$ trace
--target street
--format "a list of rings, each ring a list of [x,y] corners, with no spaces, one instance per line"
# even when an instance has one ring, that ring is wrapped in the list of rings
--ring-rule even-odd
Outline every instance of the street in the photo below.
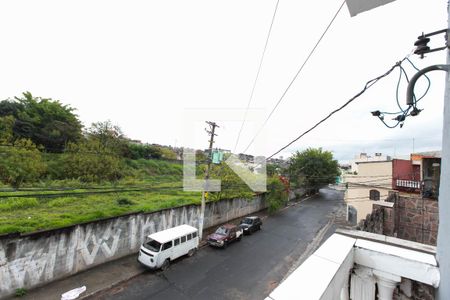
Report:
[[[343,197],[342,192],[326,188],[317,195],[296,205],[287,208],[265,219],[261,230],[249,236],[245,236],[242,241],[233,243],[226,249],[217,249],[209,247],[201,248],[194,257],[178,259],[172,263],[167,271],[149,271],[127,282],[95,296],[96,299],[246,299],[264,299],[280,282],[286,275],[291,267],[296,263],[320,230],[332,220],[343,204]],[[326,233],[327,237],[335,230],[332,225]]]

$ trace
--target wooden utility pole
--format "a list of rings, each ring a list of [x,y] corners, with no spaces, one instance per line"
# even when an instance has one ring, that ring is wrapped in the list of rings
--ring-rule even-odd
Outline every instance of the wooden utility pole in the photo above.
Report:
[[[205,184],[202,192],[201,209],[199,221],[199,237],[201,241],[203,234],[204,217],[205,211],[205,194],[208,190],[209,171],[211,163],[212,148],[213,148],[214,141],[214,137],[218,135],[215,134],[215,129],[219,127],[215,122],[205,121],[209,125],[209,129],[205,129],[208,133],[210,135],[209,146],[209,151],[207,160],[207,164],[205,172]]]

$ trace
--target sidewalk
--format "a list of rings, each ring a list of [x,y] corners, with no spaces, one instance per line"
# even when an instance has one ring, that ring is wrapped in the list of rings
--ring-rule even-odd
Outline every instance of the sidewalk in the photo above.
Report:
[[[137,254],[133,254],[128,256],[109,262],[97,266],[90,269],[60,280],[51,283],[42,287],[28,291],[27,295],[21,298],[19,299],[47,300],[60,300],[62,294],[68,291],[82,286],[86,286],[86,291],[80,295],[79,299],[87,298],[101,291],[112,287],[120,283],[131,279],[141,274],[147,270],[136,261]],[[13,299],[18,299],[20,298],[10,298]]]

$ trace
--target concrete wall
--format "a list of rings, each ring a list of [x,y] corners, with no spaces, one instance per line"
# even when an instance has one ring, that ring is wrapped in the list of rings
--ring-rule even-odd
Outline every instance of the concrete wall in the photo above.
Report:
[[[24,288],[29,289],[81,271],[106,262],[137,252],[145,237],[151,233],[182,224],[188,224],[197,227],[200,209],[197,205],[186,206],[149,213],[138,213],[81,224],[59,229],[39,232],[23,235],[6,235],[0,236],[0,298],[12,294],[18,288]],[[211,203],[207,203],[205,213],[205,228],[213,226],[266,208],[265,202],[260,196],[252,200],[241,199],[225,200]]]
[[[392,161],[379,161],[375,162],[369,162],[359,163],[358,166],[358,175],[361,176],[392,176]],[[387,184],[390,185],[392,181],[388,180]]]
[[[374,201],[369,199],[370,191],[374,189],[380,192],[380,199],[385,199],[388,195],[389,190],[385,188],[375,187],[367,187],[349,184],[349,188],[346,192],[344,199],[348,206],[352,206],[356,211],[356,222],[359,222],[367,217],[367,215],[372,213],[372,208]]]

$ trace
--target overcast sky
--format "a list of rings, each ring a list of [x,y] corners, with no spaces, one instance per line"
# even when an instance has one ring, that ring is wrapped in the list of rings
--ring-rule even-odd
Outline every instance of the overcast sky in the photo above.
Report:
[[[249,98],[276,3],[276,0],[202,1],[171,0],[161,1],[43,1],[5,1],[0,1],[0,99],[11,98],[29,90],[34,96],[54,98],[73,107],[86,127],[96,121],[110,120],[121,127],[128,137],[151,143],[206,148],[208,137],[203,129],[205,120],[216,121],[219,126],[216,146],[233,150]],[[390,4],[351,18],[345,5],[330,30],[248,153],[269,156],[362,89],[366,81],[382,74],[411,51],[417,35],[447,28],[446,0],[398,0]],[[441,148],[444,72],[430,72],[431,89],[419,106],[425,110],[419,116],[407,119],[403,128],[388,129],[369,113],[374,110],[397,111],[395,91],[399,73],[396,69],[390,76],[382,80],[341,112],[280,154],[285,157],[296,150],[319,146],[332,151],[337,159],[346,160],[361,152],[380,152],[392,155],[404,155],[414,151],[436,150]],[[280,0],[265,58],[252,102],[249,118],[235,152],[242,152],[254,136],[342,2],[338,0],[308,1]],[[410,57],[419,68],[446,61],[443,51],[429,55],[421,61],[416,55]],[[432,46],[444,46],[444,36],[433,37]],[[400,91],[400,102],[405,103],[406,85],[403,80]],[[415,71],[404,63],[411,78]],[[424,90],[424,85],[418,84],[417,94]]]

